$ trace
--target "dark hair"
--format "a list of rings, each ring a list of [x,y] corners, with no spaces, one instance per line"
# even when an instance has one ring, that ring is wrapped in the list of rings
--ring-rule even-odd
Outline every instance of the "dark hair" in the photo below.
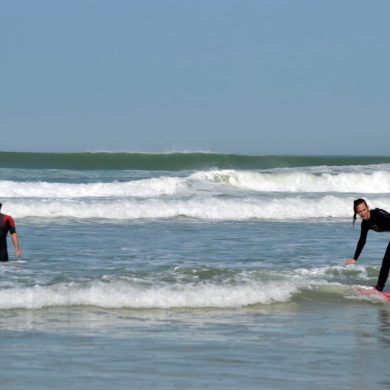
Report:
[[[355,200],[354,199],[353,206],[354,213],[353,220],[353,225],[354,225],[356,220],[357,208],[360,204],[364,203],[366,205],[367,209],[368,207],[367,203],[365,199],[360,198]]]
[[[2,203],[0,203],[0,210],[2,206]]]

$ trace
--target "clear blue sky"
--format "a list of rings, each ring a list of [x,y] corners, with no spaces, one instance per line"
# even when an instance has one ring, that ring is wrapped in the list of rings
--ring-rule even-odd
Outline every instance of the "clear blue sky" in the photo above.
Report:
[[[1,151],[142,151],[149,152],[194,151],[253,154],[390,154],[390,1],[385,0],[122,0],[17,0],[0,2],[0,113]]]

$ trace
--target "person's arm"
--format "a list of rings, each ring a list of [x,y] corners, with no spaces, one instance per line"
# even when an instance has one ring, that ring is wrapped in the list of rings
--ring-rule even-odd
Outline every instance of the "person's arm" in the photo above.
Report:
[[[11,235],[11,239],[13,243],[15,250],[15,254],[17,258],[21,257],[21,251],[20,249],[18,236],[16,232],[12,234]]]
[[[21,252],[19,242],[18,236],[16,232],[15,222],[14,221],[12,217],[8,215],[7,217],[6,215],[7,220],[6,222],[8,225],[9,230],[11,235],[11,239],[15,249],[15,253],[16,257],[20,257],[21,256]]]
[[[347,260],[345,263],[347,265],[355,264],[363,249],[365,245],[367,237],[368,231],[368,227],[364,220],[361,225],[361,232],[359,240],[356,247],[355,253],[353,257],[353,258]]]

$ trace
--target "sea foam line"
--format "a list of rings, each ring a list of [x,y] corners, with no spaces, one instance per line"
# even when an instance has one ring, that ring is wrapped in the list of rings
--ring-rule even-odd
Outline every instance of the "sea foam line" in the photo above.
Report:
[[[240,198],[210,197],[198,197],[178,199],[111,199],[89,200],[83,199],[59,200],[13,199],[7,211],[17,218],[25,218],[29,217],[40,218],[104,219],[117,220],[152,219],[185,217],[206,220],[246,220],[253,219],[276,220],[284,220],[336,218],[351,218],[351,208],[353,197],[339,197],[328,195],[317,198],[293,197],[279,198],[258,198],[254,197]],[[390,209],[390,198],[378,198],[374,200],[375,207]]]
[[[390,172],[381,170],[367,173],[355,172],[336,172],[317,173],[298,170],[289,170],[269,172],[237,171],[233,170],[216,170],[218,171],[199,172],[192,175],[192,178],[209,181],[209,182],[223,184],[237,188],[246,189],[262,192],[282,192],[319,193],[323,192],[358,193],[390,193]]]
[[[94,306],[106,308],[162,309],[171,308],[204,308],[208,307],[221,308],[234,308],[257,304],[269,304],[277,302],[287,302],[298,290],[298,286],[291,283],[284,282],[275,284],[269,283],[260,283],[235,286],[224,286],[213,284],[164,286],[145,288],[136,287],[122,282],[104,283],[100,281],[95,281],[86,286],[78,284],[61,284],[50,286],[39,286],[19,288],[12,288],[0,290],[0,309],[37,309],[56,306]]]
[[[390,171],[381,170],[364,173],[360,172],[326,172],[318,173],[310,171],[289,170],[267,172],[223,170],[199,171],[184,177],[165,176],[121,182],[116,181],[108,182],[82,183],[36,182],[0,181],[0,197],[10,197],[21,198],[25,197],[50,198],[111,197],[136,197],[147,198],[186,193],[187,194],[195,194],[206,191],[212,192],[216,190],[226,192],[232,189],[242,191],[252,191],[264,193],[274,192],[295,193],[337,193],[390,194]]]
[[[112,182],[106,183],[102,182],[90,183],[61,183],[39,182],[26,182],[0,181],[0,197],[16,197],[21,198],[25,197],[48,198],[63,198],[98,197],[155,197],[163,195],[171,195],[176,193],[183,185],[183,179],[175,177],[164,177],[160,178],[152,178],[148,179],[123,182]]]

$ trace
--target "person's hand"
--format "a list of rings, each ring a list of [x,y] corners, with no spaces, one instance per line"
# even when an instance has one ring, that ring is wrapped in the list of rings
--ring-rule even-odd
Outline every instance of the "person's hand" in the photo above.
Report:
[[[19,258],[21,257],[21,250],[20,249],[16,249],[15,252],[16,257]]]
[[[356,263],[356,260],[352,258],[353,259],[349,259],[345,261],[345,265],[352,265]]]

